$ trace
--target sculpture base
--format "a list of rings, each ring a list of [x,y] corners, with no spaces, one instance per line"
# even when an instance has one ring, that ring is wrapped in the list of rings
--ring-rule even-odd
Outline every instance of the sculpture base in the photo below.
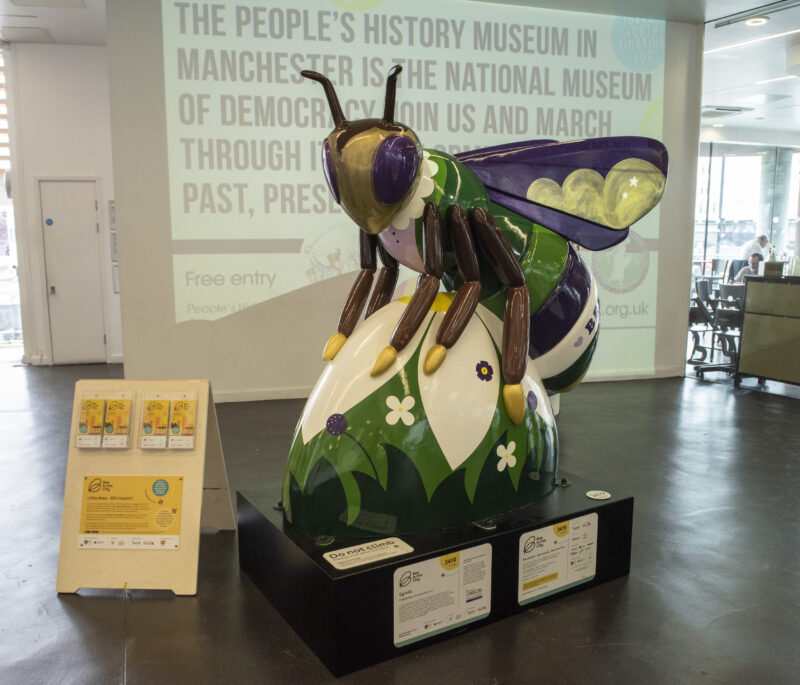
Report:
[[[240,565],[276,609],[334,675],[342,675],[449,636],[528,610],[531,606],[626,575],[630,568],[633,498],[617,494],[600,501],[586,495],[605,497],[586,481],[568,476],[568,486],[560,487],[542,500],[497,519],[488,528],[471,525],[430,533],[391,538],[337,539],[328,544],[284,526],[282,512],[275,508],[280,498],[280,487],[237,493]]]

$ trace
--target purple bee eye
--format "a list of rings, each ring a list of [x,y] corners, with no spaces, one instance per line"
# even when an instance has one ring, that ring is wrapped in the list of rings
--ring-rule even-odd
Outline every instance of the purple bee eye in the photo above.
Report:
[[[340,200],[337,181],[330,154],[330,147],[327,139],[323,141],[322,152],[322,160],[324,173],[330,190],[337,203],[340,203]]]
[[[402,198],[410,188],[416,176],[419,165],[419,155],[416,144],[405,136],[394,135],[384,139],[379,146],[374,159],[372,172],[375,194],[378,201],[386,205],[393,204]]]

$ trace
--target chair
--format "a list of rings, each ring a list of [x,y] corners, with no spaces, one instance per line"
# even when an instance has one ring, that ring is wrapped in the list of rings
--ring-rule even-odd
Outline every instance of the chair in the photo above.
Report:
[[[693,342],[693,346],[689,356],[689,362],[703,362],[709,354],[713,354],[713,349],[703,344],[704,340],[705,334],[713,330],[713,317],[704,305],[695,297],[690,305],[689,314],[689,332],[692,336]],[[696,354],[700,354],[699,358],[695,359]],[[701,335],[703,338],[701,342]]]
[[[688,361],[704,362],[707,357],[712,361],[714,349],[714,308],[715,302],[711,296],[711,280],[706,278],[697,278],[695,282],[695,297],[690,301],[689,318],[689,331],[693,339],[693,347]],[[708,332],[712,333],[711,346],[705,345],[705,337]],[[699,359],[695,359],[696,354],[700,355]]]
[[[720,284],[719,289],[719,296],[718,301],[723,302],[735,302],[736,306],[743,311],[744,307],[745,284]]]
[[[743,301],[744,297],[744,285],[723,284],[720,287],[720,297],[713,301],[713,308],[711,315],[712,341],[708,363],[703,363],[704,356],[693,366],[698,378],[703,378],[704,373],[710,371],[723,371],[732,376],[736,371],[738,355],[738,346],[744,311]],[[727,362],[713,362],[713,354],[716,349],[721,355],[728,358]],[[707,315],[710,310],[706,309]]]
[[[723,282],[727,282],[733,279],[739,272],[743,268],[749,264],[749,259],[734,259],[730,260],[730,264],[726,272],[726,276]]]
[[[711,265],[711,276],[714,278],[720,278],[724,276],[728,260],[721,258],[713,258]]]
[[[712,285],[711,280],[707,278],[698,278],[695,282],[695,291],[697,296],[705,306],[713,310],[714,306],[714,302],[711,295]]]

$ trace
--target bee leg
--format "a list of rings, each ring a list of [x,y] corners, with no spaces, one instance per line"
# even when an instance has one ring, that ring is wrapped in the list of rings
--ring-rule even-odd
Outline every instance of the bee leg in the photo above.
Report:
[[[397,260],[388,253],[380,242],[377,242],[377,246],[378,254],[383,265],[378,277],[376,285],[367,307],[365,318],[369,318],[373,313],[389,302],[396,286],[399,272]]]
[[[436,344],[428,350],[423,366],[423,371],[427,374],[433,374],[444,362],[447,352],[461,336],[479,301],[481,292],[480,274],[475,245],[467,217],[463,209],[457,205],[452,205],[447,209],[446,219],[460,275],[463,281],[445,315],[436,337]]]
[[[503,394],[506,411],[513,422],[517,424],[521,422],[525,413],[525,400],[521,382],[526,369],[528,356],[530,309],[529,293],[522,270],[510,246],[488,211],[481,208],[474,208],[468,216],[477,242],[486,254],[491,265],[507,289],[506,304],[504,318],[502,348],[502,374],[504,383]]]
[[[344,305],[339,321],[337,332],[330,337],[323,351],[323,361],[330,361],[337,355],[347,338],[353,331],[364,307],[371,288],[376,268],[376,253],[377,237],[360,231],[360,257],[361,269]]]
[[[415,292],[400,319],[390,339],[390,344],[381,351],[370,373],[373,377],[379,375],[393,364],[397,357],[397,353],[404,348],[413,337],[428,313],[439,290],[440,279],[443,272],[443,251],[441,239],[441,226],[438,208],[434,202],[427,202],[423,215],[423,260],[426,271],[420,278]]]

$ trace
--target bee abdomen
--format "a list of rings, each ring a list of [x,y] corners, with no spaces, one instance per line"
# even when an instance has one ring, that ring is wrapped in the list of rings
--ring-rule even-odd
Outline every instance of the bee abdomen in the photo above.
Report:
[[[570,245],[569,252],[561,279],[540,309],[531,316],[530,342],[529,351],[531,358],[535,359],[545,354],[565,338],[583,312],[590,297],[592,289],[591,273]]]
[[[531,317],[530,328],[529,357],[534,360],[545,385],[550,392],[564,391],[585,373],[594,351],[598,320],[598,312],[596,288],[588,267],[570,245],[562,277],[545,302]]]

